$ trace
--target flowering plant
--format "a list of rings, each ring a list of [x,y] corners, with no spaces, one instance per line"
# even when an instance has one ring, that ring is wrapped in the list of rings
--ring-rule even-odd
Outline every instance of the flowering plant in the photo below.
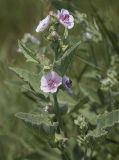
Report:
[[[16,116],[25,122],[34,132],[34,136],[48,149],[52,151],[51,153],[55,153],[58,160],[79,160],[77,159],[85,160],[95,158],[95,154],[97,154],[95,146],[97,139],[104,137],[108,134],[107,128],[111,128],[115,124],[119,122],[119,110],[115,110],[109,113],[97,117],[99,110],[103,105],[107,107],[113,108],[114,104],[117,104],[116,96],[118,95],[118,86],[117,72],[115,68],[116,58],[111,57],[110,67],[104,77],[104,73],[103,69],[99,67],[95,61],[95,56],[93,55],[94,63],[90,62],[79,56],[82,49],[84,51],[83,45],[90,44],[91,42],[96,43],[101,42],[103,38],[95,19],[93,24],[89,23],[85,14],[73,13],[65,9],[61,9],[55,13],[51,12],[42,20],[41,20],[36,28],[36,32],[40,32],[46,41],[47,46],[41,46],[42,40],[37,40],[37,38],[27,34],[27,39],[26,36],[19,43],[19,50],[25,57],[28,62],[32,62],[35,67],[34,71],[35,73],[24,69],[11,67],[10,69],[17,73],[25,82],[22,87],[23,93],[35,101],[39,108],[32,113],[24,113],[22,112],[16,113]],[[88,79],[93,79],[98,84],[98,88],[93,88],[90,86],[86,86],[82,81],[80,82],[82,72],[78,78],[77,83],[71,75],[74,62],[79,58],[84,63],[90,67],[94,68],[92,75],[87,73],[86,72],[84,82]],[[73,39],[75,42],[70,41],[71,37],[68,35],[68,31],[75,28],[79,22],[82,29],[80,36]],[[29,38],[36,46],[32,48],[26,43]],[[111,104],[107,95],[114,98]],[[36,153],[46,156],[43,150],[40,154],[38,149]],[[54,160],[50,153],[50,158]],[[80,65],[78,63],[77,69]],[[92,108],[94,111],[90,112]],[[88,116],[85,114],[88,113]]]

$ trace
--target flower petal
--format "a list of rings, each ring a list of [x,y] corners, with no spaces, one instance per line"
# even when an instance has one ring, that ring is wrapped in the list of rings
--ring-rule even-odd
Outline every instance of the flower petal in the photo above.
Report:
[[[69,16],[69,11],[65,9],[61,9],[61,14],[66,15],[64,14],[68,14]]]
[[[39,22],[39,23],[36,29],[36,32],[41,32],[48,28],[48,27],[50,23],[50,17],[49,14],[46,18]]]
[[[69,29],[73,28],[74,24],[74,17],[71,15],[70,15],[69,11],[65,9],[61,9],[61,11],[58,10],[57,13],[57,18],[58,18],[60,23],[65,27]]]

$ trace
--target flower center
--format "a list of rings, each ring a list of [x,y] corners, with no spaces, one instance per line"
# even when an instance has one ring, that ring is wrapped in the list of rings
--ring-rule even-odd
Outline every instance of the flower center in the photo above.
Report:
[[[56,85],[56,81],[51,79],[48,81],[48,86],[54,88]]]
[[[61,15],[61,19],[64,21],[69,21],[69,15],[67,14],[65,15]]]

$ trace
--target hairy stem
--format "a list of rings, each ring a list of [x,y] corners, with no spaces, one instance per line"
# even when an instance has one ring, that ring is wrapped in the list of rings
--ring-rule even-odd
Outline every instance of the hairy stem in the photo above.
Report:
[[[53,94],[54,102],[54,107],[57,119],[59,123],[59,127],[61,131],[63,126],[62,125],[62,120],[60,114],[59,106],[57,98],[57,94],[55,94],[57,93]]]

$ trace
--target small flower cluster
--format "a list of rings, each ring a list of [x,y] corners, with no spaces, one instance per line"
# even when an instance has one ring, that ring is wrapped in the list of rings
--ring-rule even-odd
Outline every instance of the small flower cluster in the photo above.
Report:
[[[107,73],[107,77],[103,79],[99,82],[101,82],[101,89],[105,91],[108,91],[109,89],[113,89],[112,88],[117,86],[118,84],[117,76],[117,72],[113,69],[108,69]]]
[[[67,89],[71,89],[72,83],[72,82],[67,76],[63,76],[63,78],[56,73],[57,72],[52,71],[48,72],[45,76],[44,74],[41,79],[41,84],[40,88],[43,92],[48,93],[53,93],[57,92],[58,87],[61,85],[62,85]]]
[[[50,23],[51,23],[51,16],[55,15],[53,16],[56,17],[61,24],[66,28],[69,29],[73,28],[74,24],[74,17],[70,14],[68,10],[64,9],[60,9],[62,10],[60,12],[58,9],[57,14],[53,14],[53,13],[48,15],[47,17],[40,21],[36,29],[36,32],[42,32],[48,28]]]

